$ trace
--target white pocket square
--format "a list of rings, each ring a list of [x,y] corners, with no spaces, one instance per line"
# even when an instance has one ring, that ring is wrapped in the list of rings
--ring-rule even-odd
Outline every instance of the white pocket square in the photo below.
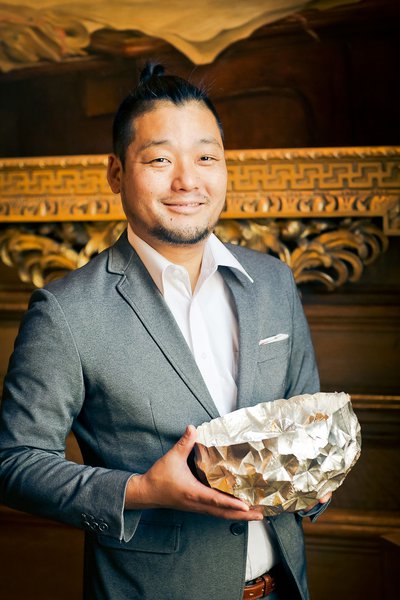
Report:
[[[290,334],[285,333],[281,333],[270,337],[266,338],[259,341],[259,346],[264,345],[284,340],[288,338]]]

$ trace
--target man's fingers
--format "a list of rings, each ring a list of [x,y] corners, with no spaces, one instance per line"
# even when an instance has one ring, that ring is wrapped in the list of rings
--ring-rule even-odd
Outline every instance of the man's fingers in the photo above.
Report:
[[[319,504],[317,503],[323,504],[328,503],[332,496],[332,492],[330,492],[317,500],[319,501],[315,503],[315,504],[307,506],[306,511],[309,511],[316,507]]]
[[[207,500],[203,500],[196,506],[201,507],[200,511],[205,512],[214,516],[226,519],[249,521],[257,520],[258,521],[264,519],[261,508],[251,508],[246,504],[238,499],[213,490],[210,490],[216,495]]]
[[[248,512],[250,509],[248,505],[242,501],[238,499],[233,497],[211,489],[212,488],[205,488],[206,492],[202,493],[202,501],[210,505],[220,508],[232,509],[233,510]]]
[[[159,507],[174,508],[186,511],[203,513],[226,519],[250,521],[251,520],[260,520],[264,517],[256,510],[251,510],[247,504],[237,498],[211,488],[198,481],[190,470],[187,464],[187,459],[196,442],[197,432],[193,425],[189,425],[182,436],[170,450],[151,467],[147,473],[142,476],[144,482],[141,487],[140,508],[147,507]],[[136,505],[133,498],[131,505]],[[138,499],[138,493],[133,495]]]
[[[246,521],[246,522],[253,521],[260,521],[264,519],[263,515],[255,511],[249,510],[251,511],[246,512],[220,508],[212,508],[214,509],[205,510],[204,512],[216,517],[222,518],[227,520]]]
[[[212,515],[216,517],[233,520],[252,521],[261,521],[263,517],[262,513],[257,510],[251,510],[246,505],[239,507],[228,506],[222,502],[218,504],[206,502],[200,502],[195,505],[194,511]]]
[[[332,492],[329,493],[325,495],[321,498],[319,500],[320,503],[324,504],[328,502],[331,498],[332,496]]]
[[[239,499],[232,496],[207,487],[196,480],[190,491],[189,502],[195,506],[194,510],[207,512],[216,516],[223,516],[226,518],[250,520],[261,520],[263,517],[260,510],[256,509],[252,509],[244,502]]]

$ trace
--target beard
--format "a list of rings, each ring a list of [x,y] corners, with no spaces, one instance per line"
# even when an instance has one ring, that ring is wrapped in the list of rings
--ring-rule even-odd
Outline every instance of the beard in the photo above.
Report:
[[[160,241],[173,245],[194,245],[206,239],[212,232],[216,224],[216,223],[203,228],[197,227],[193,227],[181,230],[174,230],[166,228],[162,225],[152,228],[151,233],[152,236]]]

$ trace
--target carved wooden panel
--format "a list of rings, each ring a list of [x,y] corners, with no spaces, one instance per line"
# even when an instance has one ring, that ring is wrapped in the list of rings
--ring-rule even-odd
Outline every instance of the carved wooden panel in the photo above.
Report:
[[[360,278],[365,266],[371,263],[388,247],[388,236],[400,234],[400,183],[398,175],[400,160],[400,148],[381,148],[262,150],[226,151],[229,177],[226,204],[216,231],[220,239],[274,254],[289,264],[298,283],[318,282],[331,290]],[[124,214],[118,197],[112,194],[106,181],[106,156],[77,156],[31,159],[6,159],[0,162],[0,185],[3,192],[0,201],[0,223],[11,224],[0,235],[0,256],[5,264],[17,267],[22,280],[40,286],[72,269],[82,266],[94,255],[115,241],[122,231]]]
[[[221,214],[222,219],[280,217],[383,217],[385,234],[395,235],[400,233],[400,149],[396,147],[378,148],[263,150],[226,151],[229,178],[225,210]],[[72,157],[49,157],[0,160],[0,222],[115,220],[124,218],[119,199],[110,192],[105,176],[106,156],[76,156]]]

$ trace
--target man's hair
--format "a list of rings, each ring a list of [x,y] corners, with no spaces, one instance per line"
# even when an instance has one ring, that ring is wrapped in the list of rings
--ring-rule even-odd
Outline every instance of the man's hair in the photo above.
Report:
[[[178,76],[164,75],[165,70],[162,64],[148,63],[141,72],[138,85],[123,101],[118,109],[113,122],[113,151],[124,167],[127,149],[134,136],[134,119],[140,115],[152,110],[158,101],[168,101],[178,106],[188,102],[195,101],[203,104],[211,111],[215,118],[223,139],[223,131],[220,119],[214,105],[209,98],[205,90],[195,86],[188,81]]]

